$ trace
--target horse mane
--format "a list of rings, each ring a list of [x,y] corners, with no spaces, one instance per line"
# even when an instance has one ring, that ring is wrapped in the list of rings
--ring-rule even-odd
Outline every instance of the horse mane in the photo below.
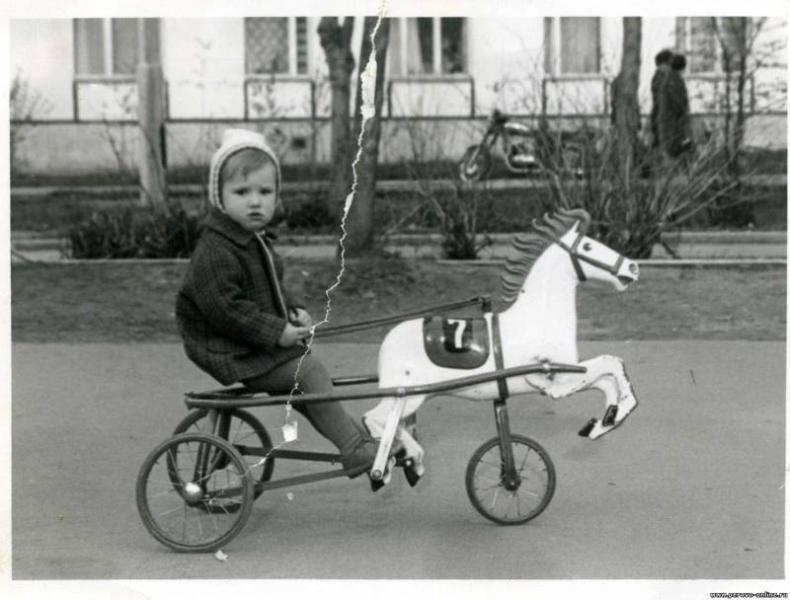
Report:
[[[517,252],[517,256],[507,258],[501,278],[502,291],[501,298],[508,305],[514,302],[518,295],[526,277],[537,259],[541,256],[545,249],[572,228],[575,223],[579,221],[579,230],[583,235],[590,223],[590,216],[584,209],[560,209],[553,213],[545,213],[541,218],[532,220],[532,229],[538,235],[528,238],[523,235],[515,236],[512,243]]]

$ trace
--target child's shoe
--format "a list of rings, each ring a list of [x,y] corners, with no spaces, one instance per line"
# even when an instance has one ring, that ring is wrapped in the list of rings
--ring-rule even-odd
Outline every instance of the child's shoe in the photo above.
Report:
[[[349,453],[342,456],[341,461],[348,478],[354,478],[370,470],[372,466],[376,456],[378,448],[378,443],[371,439],[362,439],[358,445]]]

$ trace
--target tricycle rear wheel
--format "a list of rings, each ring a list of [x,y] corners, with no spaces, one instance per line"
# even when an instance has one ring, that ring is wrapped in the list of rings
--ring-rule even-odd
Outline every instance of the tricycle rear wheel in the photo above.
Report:
[[[136,496],[138,511],[145,527],[155,539],[174,550],[182,552],[212,552],[223,547],[240,532],[249,517],[253,503],[253,480],[244,461],[235,448],[222,439],[212,435],[197,433],[182,433],[162,442],[146,458],[140,470],[136,485]]]
[[[510,478],[506,477],[504,461],[499,437],[495,437],[482,444],[471,457],[467,466],[465,482],[468,498],[477,511],[489,520],[502,525],[521,525],[537,517],[549,504],[556,486],[556,475],[553,463],[544,448],[534,440],[514,433],[510,437],[515,473],[515,484],[509,482]]]
[[[251,413],[242,409],[234,408],[220,411],[218,419],[228,418],[223,431],[216,431],[208,417],[209,409],[199,409],[191,411],[175,428],[174,435],[189,432],[214,434],[224,439],[233,445],[246,462],[255,483],[261,483],[271,480],[275,464],[275,457],[267,456],[264,461],[262,456],[248,454],[247,448],[270,450],[273,446],[272,440],[262,423]],[[258,499],[263,490],[256,486],[254,497]]]

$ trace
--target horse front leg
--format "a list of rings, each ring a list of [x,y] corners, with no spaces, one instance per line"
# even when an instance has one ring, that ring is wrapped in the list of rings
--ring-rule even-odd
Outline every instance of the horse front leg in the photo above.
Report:
[[[404,468],[407,479],[412,486],[416,485],[417,480],[424,474],[425,470],[423,462],[424,450],[412,435],[414,419],[408,419],[412,416],[416,417],[416,411],[424,401],[425,396],[414,396],[406,398],[385,399],[363,416],[363,423],[373,437],[380,440],[377,456],[371,471],[374,475],[383,474],[381,481],[385,484],[390,481],[389,461],[392,448],[395,439],[400,441],[402,448],[396,454]]]
[[[594,388],[602,392],[605,399],[605,412],[601,419],[591,419],[579,432],[580,436],[596,439],[619,426],[638,404],[621,359],[610,355],[604,355],[579,363],[588,370],[581,374],[557,374],[552,377],[528,377],[527,382],[553,398],[557,399],[585,389]]]

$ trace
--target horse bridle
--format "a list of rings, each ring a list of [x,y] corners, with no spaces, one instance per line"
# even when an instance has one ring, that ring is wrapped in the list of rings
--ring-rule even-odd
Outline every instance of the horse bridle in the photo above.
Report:
[[[609,273],[615,277],[617,277],[621,266],[624,261],[624,256],[619,253],[617,259],[614,265],[608,265],[602,262],[584,255],[580,255],[576,250],[584,237],[582,233],[578,233],[576,238],[573,243],[569,246],[563,242],[560,238],[555,239],[555,243],[568,253],[573,267],[580,282],[584,282],[587,278],[581,266],[580,262],[582,261],[599,268]]]

